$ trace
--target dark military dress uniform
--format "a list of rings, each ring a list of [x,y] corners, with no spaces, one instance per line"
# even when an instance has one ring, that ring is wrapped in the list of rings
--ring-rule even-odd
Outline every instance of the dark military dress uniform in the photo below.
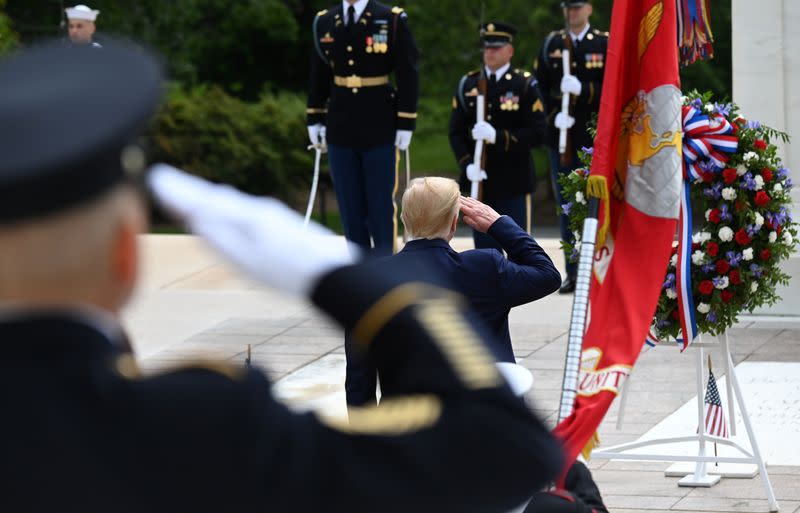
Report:
[[[608,43],[608,33],[590,27],[583,38],[573,44],[573,51],[571,55],[572,67],[571,73],[580,81],[582,86],[580,95],[571,97],[572,102],[570,111],[576,122],[568,132],[573,150],[566,165],[561,165],[558,147],[559,131],[553,124],[555,116],[561,111],[561,82],[563,75],[562,53],[566,46],[567,33],[564,29],[550,33],[545,40],[535,64],[535,73],[546,105],[549,130],[548,139],[551,166],[551,173],[555,197],[560,206],[564,202],[557,176],[568,173],[581,165],[576,153],[584,147],[589,148],[593,146],[593,141],[587,130],[587,126],[599,109],[605,65],[605,59]],[[561,235],[563,241],[572,241],[573,237],[567,216],[563,214],[560,217]],[[574,279],[577,264],[569,263],[569,255],[565,254],[567,261],[567,273],[569,278]]]
[[[140,374],[117,329],[108,329],[111,313],[88,315],[79,294],[65,289],[58,308],[16,297],[14,292],[1,288],[5,305],[0,308],[0,337],[5,352],[0,363],[2,471],[0,511],[236,512],[240,511],[386,513],[461,511],[477,513],[508,510],[557,474],[562,464],[560,450],[548,431],[502,381],[483,342],[490,336],[434,274],[419,268],[395,268],[391,274],[375,259],[362,264],[334,269],[318,279],[309,298],[347,329],[385,376],[383,405],[351,412],[350,422],[291,412],[271,395],[269,380],[259,371],[216,364],[199,364],[148,376]],[[92,204],[98,213],[113,190],[140,174],[145,159],[129,144],[145,127],[160,101],[163,79],[156,61],[141,48],[107,42],[104,51],[69,49],[59,44],[22,52],[0,62],[0,119],[10,121],[0,127],[0,251],[13,251],[3,236],[19,229],[35,230]],[[76,116],[86,121],[86,130],[73,130]],[[98,273],[98,288],[106,293],[105,278]]]
[[[483,190],[482,201],[491,206],[500,214],[509,215],[523,230],[530,231],[531,212],[530,195],[534,190],[536,182],[534,166],[531,153],[533,147],[544,142],[546,127],[543,103],[535,79],[528,71],[510,68],[498,78],[494,77],[488,79],[485,115],[485,120],[496,129],[496,143],[485,145],[487,179],[482,182]],[[454,98],[449,126],[449,141],[455,157],[462,171],[461,186],[468,189],[466,169],[473,159],[475,142],[472,138],[471,131],[476,122],[476,99],[478,92],[479,71],[472,71],[460,79]],[[502,249],[496,241],[489,236],[473,231],[476,247]],[[496,39],[504,36],[492,37],[492,31],[487,31],[484,38]]]
[[[393,198],[397,182],[395,139],[396,130],[411,130],[415,128],[419,85],[417,62],[418,52],[403,9],[369,1],[354,26],[350,26],[342,4],[318,13],[313,23],[314,51],[312,56],[310,86],[307,108],[307,121],[309,125],[321,123],[326,125],[330,167],[346,237],[366,249],[370,249],[370,237],[378,254],[389,255],[395,250],[397,230],[396,209]],[[389,82],[393,73],[396,87]]]

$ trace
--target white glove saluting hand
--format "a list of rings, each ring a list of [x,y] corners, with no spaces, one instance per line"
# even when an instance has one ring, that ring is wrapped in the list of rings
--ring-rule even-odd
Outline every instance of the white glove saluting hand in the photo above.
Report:
[[[396,138],[395,145],[400,151],[404,151],[409,148],[412,137],[413,132],[409,130],[396,130]]]
[[[162,206],[242,270],[262,283],[290,293],[308,295],[323,275],[337,268],[355,262],[358,249],[338,240],[333,233],[312,222],[305,230],[303,217],[275,199],[247,195],[229,186],[213,184],[164,164],[156,164],[148,175],[147,182],[155,197]]]
[[[473,182],[477,181],[481,181],[487,179],[487,175],[485,171],[481,170],[474,164],[469,164],[466,169],[466,173],[468,180]]]
[[[326,138],[326,128],[322,123],[319,123],[307,126],[309,139],[313,148],[319,148],[325,150],[327,145]]]
[[[571,75],[565,75],[562,79],[560,88],[563,94],[570,94],[575,96],[579,96],[582,90],[582,84],[575,76]]]
[[[483,121],[475,124],[472,130],[472,136],[475,141],[482,140],[486,141],[491,144],[494,144],[496,140],[496,131],[494,127],[487,122]]]
[[[575,122],[575,118],[563,112],[559,112],[556,116],[554,122],[554,126],[560,130],[564,129],[568,129],[572,127]]]

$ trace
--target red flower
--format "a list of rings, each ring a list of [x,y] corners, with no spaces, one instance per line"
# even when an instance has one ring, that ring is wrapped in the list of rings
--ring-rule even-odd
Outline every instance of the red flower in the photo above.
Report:
[[[768,167],[767,169],[766,167],[761,170],[761,174],[765,182],[768,182],[772,180],[773,176],[772,172]]]
[[[771,256],[771,252],[769,249],[765,249],[760,252],[760,259],[764,261],[768,261]]]
[[[722,174],[725,184],[730,184],[737,180],[737,173],[736,169],[732,168],[725,168]]]
[[[730,271],[729,277],[731,285],[739,285],[742,283],[741,276],[739,271],[734,269]]]
[[[700,283],[698,288],[701,294],[705,295],[709,295],[713,292],[714,288],[713,282],[709,280],[705,280]]]
[[[722,275],[726,274],[728,272],[730,268],[730,264],[725,260],[718,260],[716,263],[716,269],[719,274]]]
[[[695,251],[700,249],[700,243],[692,243],[692,250]]]
[[[770,229],[775,229],[775,225],[772,220],[767,220],[765,223],[766,226]]]
[[[739,229],[735,235],[735,239],[737,243],[743,246],[749,244],[753,239],[749,236],[744,228]]]
[[[721,213],[719,209],[715,208],[714,207],[709,214],[709,221],[713,222],[713,223],[717,224],[721,222]]]
[[[767,143],[764,140],[758,139],[754,142],[754,148],[757,150],[761,151],[765,151],[767,147]]]
[[[755,203],[759,206],[762,207],[766,205],[770,202],[771,198],[762,190],[763,191],[758,191],[754,199]]]
[[[721,298],[724,303],[728,303],[732,300],[734,295],[731,291],[727,290],[723,290],[721,293]]]
[[[679,313],[677,309],[675,310],[674,310],[670,313],[670,317],[671,317],[675,320],[679,320]]]
[[[741,117],[737,117],[735,121],[735,123],[740,124],[738,125],[743,126],[747,124],[747,122],[746,118]]]
[[[735,210],[738,212],[742,211],[745,208],[743,203],[739,200],[737,200],[734,205]]]
[[[781,235],[782,230],[782,226],[777,226],[776,231],[777,235]]]
[[[713,257],[717,256],[717,255],[719,251],[719,247],[717,243],[713,242],[708,242],[706,246],[706,251],[709,255]]]

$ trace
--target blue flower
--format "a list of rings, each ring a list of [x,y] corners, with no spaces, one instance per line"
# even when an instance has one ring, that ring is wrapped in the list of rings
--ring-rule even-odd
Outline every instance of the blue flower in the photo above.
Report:
[[[564,215],[569,215],[573,206],[573,202],[568,202],[566,203],[561,205]]]
[[[593,147],[582,147],[582,151],[589,155],[593,155]]]
[[[750,266],[750,270],[753,274],[755,278],[759,278],[763,276],[763,272],[761,268],[756,264],[751,264]]]
[[[727,280],[727,277],[715,277],[711,279],[714,285],[714,286],[718,288],[724,284],[725,280]]]
[[[757,121],[748,121],[745,126],[746,129],[758,130],[761,129],[761,123]]]
[[[725,221],[730,221],[732,220],[732,216],[729,211],[729,207],[727,203],[723,203],[720,208],[720,218]]]
[[[719,114],[726,117],[730,115],[730,112],[732,108],[732,104],[722,104],[715,102],[714,107],[715,111]]]
[[[660,330],[661,329],[668,327],[672,325],[672,322],[668,320],[664,319],[665,320],[659,320],[657,324],[657,326]]]
[[[783,186],[785,190],[791,189],[793,187],[793,183],[791,179],[792,178],[787,178],[784,183]]]
[[[665,289],[671,288],[674,286],[676,277],[674,273],[668,273],[662,287]]]
[[[707,321],[713,323],[717,322],[717,318],[716,314],[712,311],[708,313],[706,317]]]
[[[702,271],[707,274],[715,273],[716,269],[716,268],[714,264],[704,264],[702,267]]]
[[[741,253],[737,253],[733,251],[726,252],[726,257],[729,263],[733,267],[738,267],[739,263],[741,262],[743,257]]]
[[[781,167],[776,170],[776,176],[780,179],[782,179],[788,176],[789,172],[788,168],[782,167]]]
[[[757,185],[756,184],[752,173],[748,172],[742,177],[740,184],[741,188],[753,191],[756,190]]]
[[[702,111],[703,107],[703,103],[701,99],[697,98],[691,102],[691,106],[698,110]]]

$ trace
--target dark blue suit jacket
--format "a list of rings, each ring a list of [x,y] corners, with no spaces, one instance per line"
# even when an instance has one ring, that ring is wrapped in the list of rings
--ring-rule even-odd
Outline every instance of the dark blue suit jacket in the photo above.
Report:
[[[508,315],[511,308],[542,298],[557,290],[561,283],[560,274],[546,253],[527,232],[522,229],[508,216],[501,216],[490,228],[488,232],[504,249],[508,258],[496,249],[479,249],[457,252],[444,239],[422,239],[409,241],[401,252],[390,258],[419,260],[444,272],[457,291],[465,295],[474,309],[494,333],[498,346],[492,348],[500,361],[515,362],[508,326]]]

